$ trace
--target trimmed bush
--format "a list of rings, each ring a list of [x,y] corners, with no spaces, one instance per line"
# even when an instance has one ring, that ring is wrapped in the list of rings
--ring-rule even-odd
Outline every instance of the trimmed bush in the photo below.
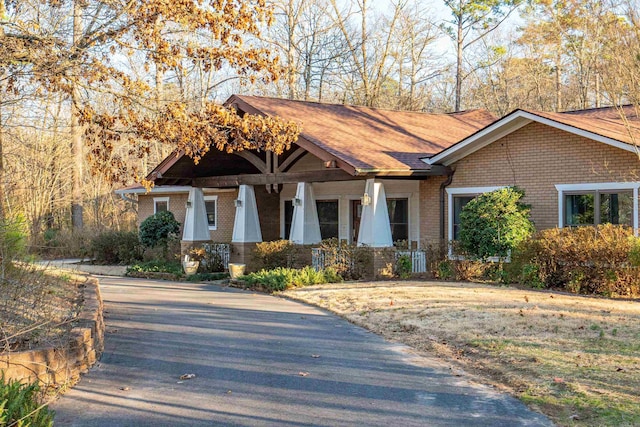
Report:
[[[411,258],[407,255],[401,255],[396,261],[396,273],[399,277],[403,279],[407,279],[411,277],[412,271],[412,262]]]
[[[278,241],[264,242],[257,243],[254,252],[254,258],[264,270],[269,270],[286,267],[289,268],[293,265],[295,252],[295,246],[288,240],[276,240]]]
[[[239,279],[252,286],[258,285],[271,292],[282,291],[292,288],[312,285],[316,284],[333,283],[341,282],[342,278],[333,270],[329,268],[324,270],[318,271],[309,266],[302,269],[278,268],[270,270],[263,270],[243,276]]]
[[[180,228],[180,224],[175,218],[172,212],[168,211],[161,211],[145,219],[140,226],[140,239],[143,245],[150,248],[158,246],[166,247],[168,239],[173,235],[179,234]]]
[[[54,411],[49,410],[46,406],[40,409],[39,397],[40,389],[37,383],[29,384],[22,384],[21,382],[13,380],[6,382],[3,374],[0,378],[0,426],[10,426],[8,425],[39,427],[48,427],[53,426]]]
[[[520,201],[524,196],[524,192],[516,187],[510,187],[497,190],[479,195],[464,206],[460,215],[460,226],[458,240],[460,246],[466,255],[483,260],[496,256],[504,258],[521,243],[530,237],[534,230],[533,224],[529,217],[530,207]]]
[[[537,287],[558,288],[577,293],[632,297],[640,295],[640,263],[638,257],[640,250],[640,239],[633,236],[633,230],[625,226],[607,224],[594,227],[582,227],[544,230],[538,233],[529,241],[521,245],[512,258],[511,275],[517,281]]]
[[[143,248],[136,231],[108,231],[100,234],[93,238],[91,244],[91,251],[96,261],[100,263],[111,264],[128,264],[142,259]]]

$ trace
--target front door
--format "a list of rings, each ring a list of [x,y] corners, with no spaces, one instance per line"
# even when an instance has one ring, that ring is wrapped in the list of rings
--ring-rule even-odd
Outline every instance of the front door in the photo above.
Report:
[[[362,213],[362,206],[361,202],[358,198],[357,200],[351,200],[351,243],[357,243]]]

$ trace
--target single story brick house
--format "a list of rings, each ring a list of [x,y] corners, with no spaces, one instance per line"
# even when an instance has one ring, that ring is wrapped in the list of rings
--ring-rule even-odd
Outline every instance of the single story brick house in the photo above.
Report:
[[[537,229],[605,223],[627,224],[639,232],[640,159],[636,142],[640,140],[640,124],[633,108],[624,107],[624,116],[613,107],[557,113],[517,110],[498,120],[487,111],[475,110],[446,114],[433,114],[234,95],[225,104],[245,113],[275,115],[301,123],[302,131],[297,143],[280,156],[270,152],[242,152],[230,154],[211,149],[197,165],[180,153],[174,153],[157,166],[149,177],[156,185],[150,193],[137,186],[116,191],[122,195],[137,194],[139,221],[159,210],[170,209],[184,226],[183,242],[188,244],[209,241],[232,243],[232,261],[247,262],[250,250],[256,242],[284,238],[298,244],[313,244],[330,237],[372,247],[388,247],[405,240],[410,248],[418,249],[427,243],[456,239],[458,216],[465,203],[480,193],[511,185],[523,188]]]

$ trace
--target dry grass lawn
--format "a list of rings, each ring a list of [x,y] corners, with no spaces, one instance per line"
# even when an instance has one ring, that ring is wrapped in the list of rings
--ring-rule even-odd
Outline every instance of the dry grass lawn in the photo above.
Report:
[[[51,344],[56,345],[63,339],[72,327],[72,323],[81,308],[82,284],[87,279],[64,272],[52,270],[44,271],[39,267],[24,264],[11,268],[4,280],[0,280],[0,352],[24,350]]]
[[[586,297],[543,291],[469,283],[439,282],[400,282],[349,283],[316,286],[286,291],[282,295],[323,307],[390,339],[405,343],[428,355],[434,354],[451,363],[453,368],[461,368],[489,383],[504,387],[535,409],[547,414],[558,424],[570,426],[640,426],[640,302]]]

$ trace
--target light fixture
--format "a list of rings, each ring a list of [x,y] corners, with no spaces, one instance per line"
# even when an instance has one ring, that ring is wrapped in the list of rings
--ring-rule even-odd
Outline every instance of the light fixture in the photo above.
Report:
[[[234,202],[234,206],[237,207],[242,207],[242,200],[239,199],[235,199]]]
[[[361,205],[366,206],[370,205],[371,203],[371,198],[368,193],[364,193],[360,200],[361,200]]]
[[[294,198],[292,202],[293,206],[302,206],[302,200],[299,198]]]

